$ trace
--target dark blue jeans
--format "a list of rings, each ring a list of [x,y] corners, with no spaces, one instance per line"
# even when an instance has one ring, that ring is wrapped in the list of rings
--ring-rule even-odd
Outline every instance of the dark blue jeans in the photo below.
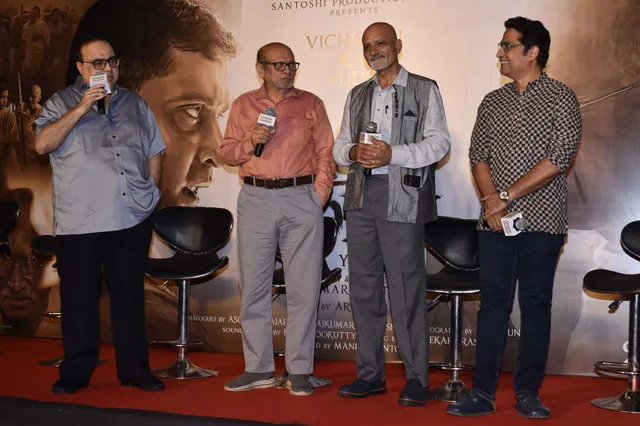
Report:
[[[507,237],[497,232],[479,231],[480,277],[481,281],[480,294],[481,304],[477,320],[476,349],[476,367],[473,377],[473,387],[494,397],[499,375],[507,333],[509,316],[512,308],[517,280],[521,318],[521,330],[517,363],[514,378],[514,392],[527,390],[536,393],[541,386],[546,365],[550,338],[552,295],[554,276],[559,253],[565,239],[564,235],[551,234],[540,232],[526,232],[513,237]]]

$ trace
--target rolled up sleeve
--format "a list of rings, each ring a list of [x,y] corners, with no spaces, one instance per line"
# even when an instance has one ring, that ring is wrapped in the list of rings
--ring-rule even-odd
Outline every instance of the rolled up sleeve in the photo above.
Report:
[[[489,99],[490,93],[483,100],[478,108],[476,120],[472,133],[469,151],[470,165],[472,169],[478,162],[484,162],[489,163],[491,158],[490,151],[490,126],[489,107],[490,101]]]
[[[59,119],[66,113],[66,109],[63,107],[63,103],[59,95],[56,93],[48,100],[44,104],[39,115],[35,121],[35,132],[36,136],[48,125],[55,122]]]
[[[555,107],[554,122],[550,140],[548,146],[547,157],[553,165],[563,172],[570,166],[571,162],[577,151],[577,148],[581,138],[582,130],[582,124],[579,103],[575,94],[571,89],[565,88],[559,95]]]

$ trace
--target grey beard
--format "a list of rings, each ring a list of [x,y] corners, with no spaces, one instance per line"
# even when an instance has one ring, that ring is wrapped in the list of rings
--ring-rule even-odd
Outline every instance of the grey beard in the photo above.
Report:
[[[381,58],[380,60],[376,60],[379,61],[380,61],[378,66],[377,67],[372,64],[377,61],[369,61],[368,60],[369,65],[374,71],[378,71],[384,69],[388,67],[388,62],[386,58]]]

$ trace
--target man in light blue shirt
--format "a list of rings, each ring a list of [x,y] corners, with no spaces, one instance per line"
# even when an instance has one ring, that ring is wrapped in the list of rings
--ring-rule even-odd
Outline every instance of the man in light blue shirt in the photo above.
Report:
[[[63,339],[65,358],[59,369],[60,377],[51,390],[56,393],[73,393],[87,387],[99,355],[99,313],[100,273],[103,267],[109,289],[118,378],[124,386],[133,386],[145,390],[161,390],[165,386],[150,373],[144,317],[144,300],[143,283],[153,227],[153,213],[160,197],[158,185],[161,172],[161,157],[165,144],[151,110],[141,97],[117,85],[119,61],[109,43],[102,40],[92,40],[80,45],[76,64],[80,74],[75,84],[55,93],[45,104],[36,122],[35,150],[40,154],[49,154],[53,173],[54,226],[56,237],[57,268],[61,281],[60,287]],[[89,87],[90,78],[100,71],[106,73],[111,92],[107,93],[104,85]],[[101,99],[104,103],[106,112],[101,113],[97,105]]]

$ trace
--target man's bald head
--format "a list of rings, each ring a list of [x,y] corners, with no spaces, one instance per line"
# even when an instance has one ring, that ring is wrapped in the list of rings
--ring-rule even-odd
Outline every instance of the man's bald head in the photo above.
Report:
[[[268,61],[267,57],[268,59],[274,52],[278,52],[287,51],[293,58],[293,52],[291,48],[284,44],[279,42],[273,42],[265,45],[260,48],[257,53],[257,59],[256,57],[257,62]]]
[[[377,72],[389,69],[394,69],[399,70],[398,57],[402,49],[402,41],[397,38],[397,34],[394,28],[390,24],[383,22],[378,22],[368,26],[364,32],[362,38],[364,56],[371,68]]]
[[[396,31],[394,27],[388,23],[384,22],[377,22],[368,26],[365,30],[363,34],[363,41],[368,32],[372,32],[383,37],[388,40],[394,42],[398,39]]]
[[[293,52],[287,45],[277,42],[272,42],[259,49],[257,56],[256,70],[259,76],[264,82],[267,89],[288,90],[292,88],[294,83],[297,66]]]

